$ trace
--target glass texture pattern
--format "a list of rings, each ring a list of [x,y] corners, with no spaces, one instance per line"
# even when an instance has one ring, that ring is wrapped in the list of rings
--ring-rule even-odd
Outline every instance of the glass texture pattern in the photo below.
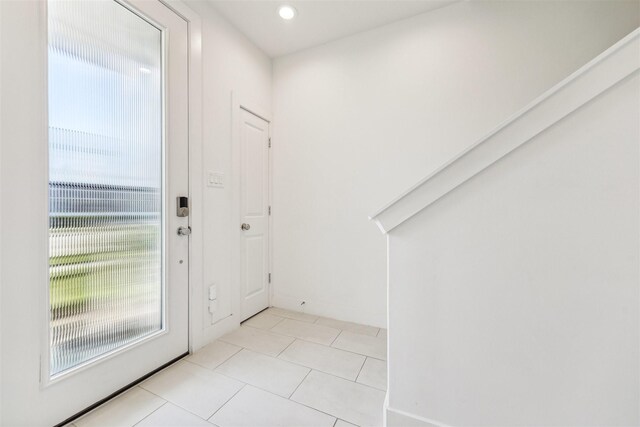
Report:
[[[48,4],[49,155],[49,224],[50,372],[53,376],[139,340],[163,328],[162,211],[163,151],[162,36],[161,30],[113,0],[75,1],[51,0]]]

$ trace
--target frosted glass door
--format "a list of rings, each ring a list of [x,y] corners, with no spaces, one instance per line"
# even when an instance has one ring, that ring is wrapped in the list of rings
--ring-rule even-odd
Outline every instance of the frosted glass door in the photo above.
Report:
[[[50,374],[54,376],[139,341],[164,329],[163,296],[163,222],[163,39],[161,30],[116,1],[96,1],[50,1],[48,11],[49,35],[49,170]]]

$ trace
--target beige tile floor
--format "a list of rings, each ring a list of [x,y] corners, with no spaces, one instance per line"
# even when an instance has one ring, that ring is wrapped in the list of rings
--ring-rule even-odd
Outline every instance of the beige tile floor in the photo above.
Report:
[[[387,385],[386,358],[386,330],[373,327],[274,308],[270,308],[245,322],[241,327],[155,375],[71,424],[75,427],[96,426],[106,427],[129,426],[165,427],[217,426],[221,427],[322,426],[330,427],[365,426],[381,426],[384,396]]]

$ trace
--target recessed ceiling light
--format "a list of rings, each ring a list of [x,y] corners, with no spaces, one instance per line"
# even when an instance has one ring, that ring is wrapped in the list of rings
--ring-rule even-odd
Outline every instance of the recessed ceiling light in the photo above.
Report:
[[[278,10],[279,15],[282,19],[289,20],[293,19],[296,15],[296,9],[291,6],[287,5],[282,5]]]

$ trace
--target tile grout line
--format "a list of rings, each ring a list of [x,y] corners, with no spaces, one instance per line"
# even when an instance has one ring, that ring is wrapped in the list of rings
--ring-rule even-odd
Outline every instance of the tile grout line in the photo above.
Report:
[[[293,395],[302,384],[307,377],[314,371],[322,373],[340,379],[351,382],[353,381],[328,373],[309,368],[309,371],[288,398],[275,393],[258,386],[239,380],[234,377],[215,371],[218,374],[228,378],[239,382],[243,384],[240,390],[235,393],[219,408],[208,418],[206,420],[190,411],[178,404],[170,401],[166,401],[165,403],[171,403],[207,422],[213,423],[214,422],[209,420],[243,389],[247,386],[253,387],[267,393],[290,401],[331,417],[336,418],[336,423],[338,419],[342,419],[337,416],[301,402],[291,399]],[[379,391],[384,391],[364,384],[357,383],[360,386],[364,386],[364,387]],[[156,395],[161,399],[166,400],[160,396]]]
[[[276,326],[283,322],[286,318],[277,316],[274,317],[279,317],[279,319],[277,323],[275,324],[270,328],[267,330],[271,330]]]
[[[292,395],[293,396],[300,386],[313,370],[311,369],[309,369],[309,371],[300,382],[293,391],[287,398],[289,400],[291,400]]]
[[[277,315],[264,312],[265,315],[269,315],[278,319],[276,323],[270,327],[266,328],[264,328],[256,326],[252,326],[251,324],[247,323],[246,322],[252,319],[248,319],[240,324],[240,327],[244,326],[248,326],[253,328],[256,329],[260,329],[264,330],[269,331],[274,327],[276,326],[284,320],[287,318]],[[264,313],[259,313],[257,316]]]
[[[294,365],[312,370],[339,378],[354,382],[356,380],[353,380],[328,372],[309,366],[305,365],[300,362],[293,361],[278,357],[278,360],[280,360]],[[362,355],[358,355],[354,353],[351,353],[351,354],[365,357],[365,361],[367,356]],[[345,351],[338,349],[332,348],[332,349],[340,351]],[[359,369],[362,369],[362,365],[361,368]]]
[[[169,403],[170,403],[191,414],[205,421],[208,421],[208,419],[203,418],[199,415],[186,408],[179,404],[163,397],[147,389],[143,389],[146,391]],[[230,379],[238,382],[242,384],[242,386],[238,392],[244,387],[247,383],[237,379],[225,375],[219,372],[211,371],[219,375],[224,376]],[[154,377],[160,373],[149,378],[149,379]],[[234,395],[238,393],[236,392]],[[205,369],[207,368],[202,368]]]
[[[300,405],[304,407],[315,411],[326,415],[337,419],[336,420],[341,419],[337,416],[313,407],[301,402],[296,401],[292,399],[287,399],[291,402]]]
[[[157,411],[169,403],[207,422],[227,404],[248,385],[277,397],[285,399],[318,412],[335,418],[334,427],[341,418],[300,402],[293,400],[292,397],[311,373],[314,370],[329,376],[351,382],[367,388],[383,392],[386,391],[366,384],[357,382],[369,357],[380,362],[386,362],[386,360],[344,349],[333,347],[333,345],[343,332],[348,331],[343,329],[335,328],[339,332],[329,345],[313,341],[309,341],[295,336],[284,335],[269,329],[257,328],[250,325],[241,325],[275,335],[280,336],[285,336],[293,339],[288,345],[275,356],[257,351],[255,352],[259,354],[309,369],[309,370],[289,396],[288,398],[227,375],[215,370],[220,366],[228,361],[239,353],[244,349],[248,351],[256,351],[232,342],[225,341],[219,338],[218,341],[236,346],[240,348],[213,368],[208,368],[188,360],[183,360],[192,365],[231,379],[241,384],[241,387],[228,399],[209,417],[205,419],[180,405],[157,394],[145,388],[144,385],[146,381],[138,385],[139,388],[161,399],[163,403],[140,420],[133,425],[137,425]],[[317,370],[310,367],[280,358],[280,356],[298,340],[314,344],[341,351],[355,355],[364,356],[364,360],[354,381],[331,373]],[[280,319],[272,328],[286,320],[291,320],[308,325],[326,326],[318,323],[322,319],[318,316],[315,321],[311,322],[283,316],[272,314],[271,315]],[[383,328],[379,328],[375,337],[380,338],[380,334]],[[165,370],[155,374],[152,378],[162,374]],[[351,331],[352,333],[366,336],[368,334],[361,334]]]
[[[237,346],[239,349],[225,359],[220,363],[213,368],[209,368],[205,366],[199,364],[186,359],[186,357],[184,361],[190,363],[190,364],[198,366],[208,370],[213,371],[218,367],[225,363],[234,356],[236,355],[245,348],[240,346]],[[230,344],[232,343],[228,343],[226,344]]]
[[[362,332],[357,328],[353,328],[349,329],[341,328],[334,326],[330,326],[322,324],[318,325],[323,326],[329,327],[354,334],[372,337],[373,338],[378,338],[381,328],[374,327],[369,325],[357,324],[358,323],[348,322],[344,321],[344,323],[351,323],[352,325],[368,327],[368,328],[372,328],[376,330],[375,334],[366,333]]]
[[[283,397],[271,391],[265,389],[259,386],[249,383],[246,382],[230,375],[221,372],[215,371],[214,372],[229,379],[239,382],[243,384],[243,388],[247,385],[261,390],[278,396]]]
[[[165,402],[170,403],[191,414],[197,417],[206,421],[207,420],[203,418],[199,415],[184,407],[176,402],[174,402],[159,395],[147,389],[143,389],[146,391],[156,396],[161,399],[167,401]]]
[[[290,398],[288,398],[256,385],[244,382],[235,378],[220,372],[215,372],[230,379],[243,383],[243,389],[247,386],[252,387],[256,389],[264,392],[279,398],[287,400],[305,407],[324,414],[338,419],[338,417],[329,413],[323,411],[317,408],[315,408],[304,403],[296,401]],[[308,367],[309,371],[300,383],[292,393],[291,396],[297,391],[297,389],[311,372],[314,370]],[[206,421],[213,423],[207,419]],[[335,378],[341,378],[340,376]]]
[[[282,337],[297,339],[298,338],[286,335],[271,331],[270,329],[266,329],[258,328],[248,325],[242,325],[237,329],[231,332],[234,332],[242,328],[248,328],[265,333],[270,333],[277,336]],[[217,340],[240,347],[244,349],[266,355],[270,356],[272,355],[257,350],[251,349],[245,346],[232,342],[223,340],[224,335],[223,337],[217,338]],[[286,346],[288,346],[292,343],[290,343]]]
[[[207,421],[199,415],[193,412],[181,405],[176,402],[173,402],[168,399],[166,399],[158,394],[156,394],[153,392],[145,388],[144,390],[163,400],[167,403],[171,403],[171,404],[176,406],[184,411],[185,411],[201,419],[202,420]],[[162,404],[163,407],[166,404]]]
[[[290,344],[281,352],[275,357],[278,359],[292,364],[329,375],[357,383],[357,379],[359,376],[367,359],[369,356],[352,352],[347,350],[340,349],[322,344],[295,338],[293,342]],[[356,379],[352,380],[332,373],[308,366],[301,363],[285,359],[280,358],[280,355],[296,341],[300,340],[303,342],[307,342],[313,344],[321,345],[330,349],[341,351],[354,355],[361,356],[365,358],[362,363],[358,372]],[[371,387],[365,384],[361,384],[369,387]]]
[[[294,362],[276,357],[263,353],[257,352],[253,350],[242,347],[242,349],[256,353],[279,360],[283,362],[289,363],[296,366],[305,368],[310,370],[309,371],[288,398],[256,385],[248,383],[243,380],[237,378],[216,370],[210,370],[213,372],[220,375],[243,384],[243,388],[247,385],[258,389],[274,395],[280,397],[290,400],[297,403],[301,403],[291,399],[290,398],[295,392],[310,373],[314,371],[324,374],[329,375],[336,378],[355,383],[357,381],[346,378],[327,372],[316,369]],[[356,384],[375,390],[381,391],[385,391],[369,385],[361,383]],[[322,412],[316,408],[308,406],[310,408]],[[365,357],[365,361],[368,356],[364,355],[356,354]],[[163,399],[161,396],[155,395]],[[329,415],[336,417],[330,414],[326,414]],[[176,404],[178,406],[182,407]]]
[[[386,359],[382,359],[378,357],[369,355],[370,354],[359,353],[352,350],[336,347],[333,346],[333,344],[345,330],[341,330],[340,334],[336,337],[331,345],[328,345],[316,342],[303,339],[302,338],[285,335],[276,332],[272,332],[272,333],[279,336],[290,338],[294,338],[294,341],[298,340],[309,343],[321,345],[330,348],[340,350],[356,355],[368,357],[385,362],[386,362]],[[264,352],[242,346],[232,342],[225,341],[220,338],[217,339],[228,344],[232,344],[245,349],[258,353],[273,357],[272,355]],[[252,328],[252,329],[264,332],[270,332],[272,331],[253,327],[247,325],[246,327]],[[363,334],[357,334],[365,336],[367,336]],[[377,338],[370,336],[368,337]],[[288,346],[292,344],[290,343]]]
[[[236,393],[208,419],[204,420],[213,424],[213,421],[209,421],[211,417],[212,417],[223,407],[237,394],[246,387],[252,387],[256,389],[264,392],[278,398],[290,401],[291,402],[305,407],[334,418],[339,419],[339,417],[323,411],[308,405],[294,400],[275,393],[258,386],[240,381],[235,378],[222,373],[215,372],[230,379],[238,381],[243,383],[243,387]],[[312,369],[310,371],[296,388],[292,394],[293,395],[297,389],[302,383],[306,377],[311,373]],[[183,408],[178,405],[180,408]]]
[[[336,424],[338,420],[342,420],[351,424],[352,424],[357,427],[355,423],[352,423],[343,419],[338,416],[324,411],[309,405],[303,402],[297,401],[291,398],[293,396],[293,392],[291,396],[288,400],[297,404],[301,405],[305,407],[324,414],[332,417],[336,418]],[[312,372],[314,371],[314,369],[311,369],[311,370],[307,376]],[[323,372],[315,370],[315,371],[318,372]],[[340,377],[335,377],[338,378],[342,378]],[[302,383],[298,386],[299,387]],[[296,390],[295,389],[294,394]],[[327,374],[330,375],[332,374]]]
[[[292,320],[298,322],[307,326],[317,326],[323,328],[332,329],[340,332],[338,335],[343,331],[341,329],[320,324],[306,322],[295,319],[287,318],[283,320]],[[282,322],[278,323],[271,328],[267,330],[279,335],[301,339],[305,341],[312,342],[323,345],[327,345],[322,343],[314,341],[306,340],[297,336],[289,335],[279,332],[272,329],[281,324]],[[331,342],[335,341],[335,339]],[[249,326],[251,325],[246,325]]]
[[[386,390],[382,390],[378,388],[362,383],[359,383],[353,380],[350,380],[333,374],[324,372],[319,370],[310,368],[313,372],[314,371],[327,375],[331,376],[335,378],[347,381],[356,384],[360,386],[363,386],[373,390],[379,391],[386,392]]]
[[[340,333],[344,332],[360,336],[372,338],[378,338],[383,339],[378,336],[379,332],[375,335],[368,334],[351,330],[338,328],[333,326],[329,326],[321,324],[310,323],[302,321],[299,321],[295,319],[283,319],[286,320],[292,320],[308,325],[331,329],[335,330],[340,331]],[[283,334],[276,331],[272,331],[272,329],[268,329],[276,334],[283,335]],[[274,327],[276,326],[278,325],[274,325]],[[249,326],[251,325],[246,325]]]
[[[164,401],[168,402],[170,401],[161,396],[145,388],[144,388],[140,385],[139,387],[151,394],[152,394],[157,397],[163,399],[161,400],[166,400]],[[154,377],[149,377],[152,378]]]
[[[332,346],[335,342],[340,336],[344,331],[345,330],[340,330],[340,332],[334,339],[329,346],[329,347],[336,348]]]
[[[330,347],[333,348],[345,351],[358,355],[368,357],[385,362],[387,361],[385,359],[381,359],[377,357],[371,356],[367,354],[362,353],[358,353],[351,350],[348,350],[337,347]]]
[[[322,411],[291,399],[273,392],[264,388],[263,387],[248,383],[245,383],[242,381],[230,376],[223,373],[218,373],[221,375],[232,380],[238,381],[243,383],[243,389],[245,385],[246,386],[252,387],[256,389],[282,399],[289,400],[292,402],[297,403],[322,413]],[[333,416],[333,415],[323,412],[328,415]],[[310,372],[306,374],[308,376]]]
[[[275,359],[284,362],[289,363],[306,368],[311,370],[311,368],[306,367],[302,365],[298,365],[283,359],[280,359],[278,356],[283,352],[291,345],[296,341],[296,338],[290,343],[276,356],[274,356],[260,352],[241,346],[237,346],[242,348],[227,360],[244,350]],[[256,388],[274,395],[285,398],[285,397],[277,394],[273,392],[262,388],[253,384],[248,383],[243,380],[237,378],[216,370],[217,368],[221,366],[224,362],[219,365],[212,371],[218,374],[239,382],[243,383],[243,387],[249,385]],[[303,379],[309,374],[309,371]]]
[[[315,411],[326,415],[331,417],[336,418],[336,420],[340,419],[338,416],[334,415],[314,407],[310,406],[309,405],[292,399],[287,399],[291,402],[300,405],[304,407]]]
[[[355,380],[354,381],[355,383],[362,384],[357,382],[359,381],[357,381],[365,365],[368,358],[368,356],[366,356],[364,361],[357,375]]]
[[[240,328],[243,328],[243,327],[253,329],[259,331],[270,333],[278,336],[289,337],[291,336],[285,335],[276,331],[272,331],[272,329],[264,329],[249,325],[241,325]],[[283,320],[288,320],[285,318],[283,318]],[[273,327],[274,327],[278,325],[274,325]],[[280,321],[278,324],[281,323]]]
[[[216,410],[207,418],[204,420],[213,423],[210,419],[232,400],[235,396],[241,392],[247,385],[246,383],[243,383],[243,386],[236,392],[227,400]]]
[[[345,330],[337,329],[340,331],[329,346],[324,344],[306,340],[299,338],[281,334],[277,332],[254,327],[250,325],[241,325],[240,327],[246,326],[247,327],[265,332],[270,332],[277,335],[295,339],[274,357],[270,355],[259,351],[253,350],[243,346],[237,346],[247,350],[283,361],[297,366],[304,367],[310,370],[289,397],[289,400],[299,403],[291,399],[291,397],[310,373],[315,370],[315,371],[341,379],[375,390],[382,391],[386,391],[369,385],[357,382],[357,381],[366,361],[368,357],[385,362],[387,361],[364,354],[355,352],[350,350],[342,349],[333,346],[333,344]],[[328,348],[344,351],[355,355],[364,356],[365,358],[357,375],[355,380],[351,380],[334,374],[318,370],[304,365],[280,358],[279,356],[298,340],[310,343],[324,346]],[[238,379],[224,374],[220,372],[213,370],[214,372],[244,383],[244,381]],[[251,384],[248,384],[269,393],[282,397],[274,393]],[[297,319],[292,319],[277,315],[271,314],[274,316],[283,318],[278,324],[283,320],[289,319],[298,321]],[[355,334],[367,336],[365,334],[360,334],[353,332]],[[379,328],[378,334],[383,329]],[[300,322],[307,323],[309,322],[300,321]],[[229,344],[237,345],[238,344],[230,343]],[[233,354],[239,354],[239,351]],[[308,323],[310,324],[316,324],[314,323]],[[377,338],[377,334],[376,336],[373,338]],[[273,326],[274,328],[277,324]],[[218,367],[222,365],[221,363]],[[316,410],[316,408],[311,408]],[[331,414],[327,414],[332,416]],[[234,355],[229,358],[228,360]]]
[[[322,316],[316,316],[301,312],[297,312],[292,310],[283,309],[278,307],[270,307],[263,312],[267,313],[275,317],[279,317],[284,320],[286,319],[298,321],[304,323],[327,327],[357,334],[362,335],[373,337],[379,337],[380,332],[385,328],[380,328],[370,325],[340,320]],[[325,319],[337,320],[336,321],[350,324],[360,326],[378,329],[375,335],[358,332],[355,330],[345,329],[337,327],[325,325],[319,322],[324,318]],[[314,317],[317,318],[313,321],[309,322],[298,318],[284,316],[279,314],[268,313],[268,310],[273,308]],[[275,327],[276,325],[272,326]]]
[[[354,383],[360,386],[363,386],[374,390],[386,392],[386,391],[363,383],[359,383],[354,380],[352,380],[327,372],[294,362],[283,359],[277,359],[300,367],[309,369],[310,371],[303,379],[294,392],[295,393],[297,389],[311,372],[314,371],[339,379]],[[253,386],[269,392],[273,394],[277,394],[261,388],[249,383],[246,383]],[[219,373],[233,379],[236,379],[225,374]],[[369,356],[365,356],[365,360]],[[362,365],[364,367],[364,361]],[[242,380],[237,380],[242,382]],[[360,371],[358,375],[359,377]],[[292,393],[291,396],[294,394]]]
[[[285,311],[290,311],[288,312],[294,313],[301,314],[306,316],[315,317],[316,319],[312,321],[308,321],[302,320],[299,318],[292,317],[278,314],[270,313],[269,314],[286,319],[294,320],[302,322],[311,324],[315,324],[320,317],[320,316],[311,315],[306,313],[301,312],[297,312],[292,310],[283,309],[278,307],[271,307],[269,308],[274,308]]]
[[[145,416],[139,421],[132,425],[135,426],[139,424],[150,416],[169,403],[169,401],[165,400],[165,402],[157,408],[150,413]]]
[[[280,360],[283,360],[278,357],[285,351],[294,343],[298,340],[298,339],[294,337],[294,340],[286,346],[283,350],[278,353],[275,357],[276,358]]]

